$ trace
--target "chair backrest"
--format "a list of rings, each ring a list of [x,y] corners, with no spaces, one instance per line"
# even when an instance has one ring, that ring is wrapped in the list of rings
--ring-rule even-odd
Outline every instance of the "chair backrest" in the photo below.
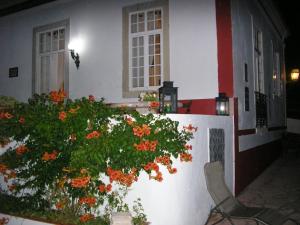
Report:
[[[210,194],[216,205],[223,201],[224,199],[228,198],[220,207],[223,211],[228,213],[237,207],[238,207],[238,202],[232,194],[226,184],[224,178],[224,172],[222,164],[220,161],[216,161],[218,162],[214,162],[206,163],[204,167],[205,178],[206,180],[207,189]]]

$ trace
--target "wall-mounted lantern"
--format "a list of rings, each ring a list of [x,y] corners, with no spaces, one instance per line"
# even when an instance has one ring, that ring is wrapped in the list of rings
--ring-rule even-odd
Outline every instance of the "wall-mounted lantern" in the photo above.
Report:
[[[173,87],[173,82],[171,81],[164,81],[163,84],[163,86],[159,88],[159,112],[162,113],[177,113],[177,105],[178,93],[178,89],[177,87]]]
[[[229,115],[229,99],[226,95],[225,93],[219,93],[219,96],[215,98],[216,102],[216,115],[222,115],[226,116]]]
[[[291,80],[294,81],[298,81],[299,77],[299,69],[292,69],[290,76]]]
[[[71,56],[74,61],[75,64],[77,69],[79,68],[80,61],[79,58],[79,54],[74,52],[74,49],[70,49]]]
[[[74,39],[69,43],[68,48],[70,52],[72,59],[73,59],[77,69],[78,69],[80,64],[79,53],[83,48],[83,40],[80,38],[76,38],[78,39]]]

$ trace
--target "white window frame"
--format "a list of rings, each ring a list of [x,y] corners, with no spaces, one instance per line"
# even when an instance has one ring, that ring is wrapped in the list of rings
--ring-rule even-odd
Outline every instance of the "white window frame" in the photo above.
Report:
[[[254,61],[254,79],[255,85],[254,85],[256,93],[257,92],[265,94],[264,81],[264,66],[263,47],[263,35],[262,31],[255,26],[254,25],[253,34],[253,41]]]
[[[122,84],[122,94],[123,98],[137,98],[141,92],[150,91],[157,91],[158,86],[149,87],[149,72],[144,70],[144,83],[146,83],[146,87],[133,87],[132,82],[132,78],[130,69],[132,65],[131,58],[132,35],[136,35],[130,33],[131,27],[131,15],[140,12],[149,11],[157,9],[161,10],[162,29],[160,35],[160,64],[160,74],[161,72],[160,82],[161,86],[163,82],[170,80],[169,57],[169,0],[155,0],[150,2],[140,3],[123,7],[123,46],[123,61]],[[148,51],[144,45],[144,57],[144,63],[144,67],[149,71],[148,62]],[[146,31],[143,35],[147,35],[156,34],[158,30],[150,31]],[[148,45],[148,37],[146,41],[145,39],[143,43]],[[139,35],[142,33],[136,33]]]
[[[41,80],[40,82],[41,58],[43,56],[48,56],[50,57],[54,55],[52,54],[58,54],[62,52],[64,52],[64,76],[63,80],[64,90],[68,95],[69,89],[69,66],[68,68],[69,62],[69,55],[67,47],[67,45],[69,41],[69,19],[61,21],[55,23],[34,28],[33,31],[33,62],[32,66],[33,66],[32,72],[33,70],[32,83],[32,94],[36,93],[41,94],[40,90]],[[56,50],[52,50],[52,40],[51,38],[50,47],[50,52],[40,53],[40,34],[50,32],[61,29],[63,28],[65,33],[64,34],[65,45],[63,50],[59,50],[59,36],[58,39],[58,49]]]
[[[160,54],[161,62],[160,66],[161,70],[160,79],[161,79],[160,83],[162,84],[163,82],[163,57],[163,28],[164,30],[163,23],[164,13],[162,7],[157,7],[159,8],[151,8],[146,10],[140,11],[136,11],[129,13],[129,90],[132,91],[157,90],[161,85],[157,86],[150,86],[149,83],[149,36],[159,34],[160,36]],[[131,70],[133,66],[132,63],[132,41],[134,37],[142,37],[140,36],[144,37],[144,86],[142,87],[133,87],[132,82],[133,79],[132,70]],[[148,12],[152,11],[156,11],[154,10],[160,10],[161,12],[162,24],[162,28],[160,29],[156,29],[148,31],[147,28],[147,16]],[[131,30],[131,15],[135,14],[139,14],[137,13],[144,13],[145,16],[144,21],[144,32],[140,32],[132,33]]]

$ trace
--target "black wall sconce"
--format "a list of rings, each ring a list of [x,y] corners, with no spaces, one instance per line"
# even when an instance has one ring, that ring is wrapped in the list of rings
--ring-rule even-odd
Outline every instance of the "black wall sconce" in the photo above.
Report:
[[[178,89],[177,87],[173,87],[173,82],[171,81],[164,81],[163,84],[163,86],[159,88],[159,112],[162,113],[177,113],[177,99],[178,93],[177,95]]]
[[[73,59],[77,69],[79,68],[80,61],[79,58],[79,54],[77,53],[75,53],[74,49],[71,49],[70,51],[72,59]]]
[[[216,102],[216,115],[220,115],[227,116],[229,115],[229,98],[227,97],[225,93],[219,93],[219,96],[215,98]]]

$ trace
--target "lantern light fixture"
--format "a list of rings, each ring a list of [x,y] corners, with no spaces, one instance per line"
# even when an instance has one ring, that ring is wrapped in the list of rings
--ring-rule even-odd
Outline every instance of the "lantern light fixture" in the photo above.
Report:
[[[290,76],[291,80],[294,81],[298,81],[299,77],[299,69],[292,69]]]
[[[177,105],[178,93],[178,89],[177,87],[173,87],[173,82],[171,81],[164,81],[163,84],[163,86],[159,88],[159,112],[162,113],[177,113]]]
[[[225,93],[219,93],[219,96],[215,98],[216,102],[216,115],[228,116],[229,114],[229,99],[226,95]]]
[[[84,47],[84,43],[82,38],[76,38],[74,39],[69,43],[68,48],[70,52],[71,56],[72,60],[73,59],[77,69],[79,68],[80,63],[80,59],[79,54],[82,50]]]

